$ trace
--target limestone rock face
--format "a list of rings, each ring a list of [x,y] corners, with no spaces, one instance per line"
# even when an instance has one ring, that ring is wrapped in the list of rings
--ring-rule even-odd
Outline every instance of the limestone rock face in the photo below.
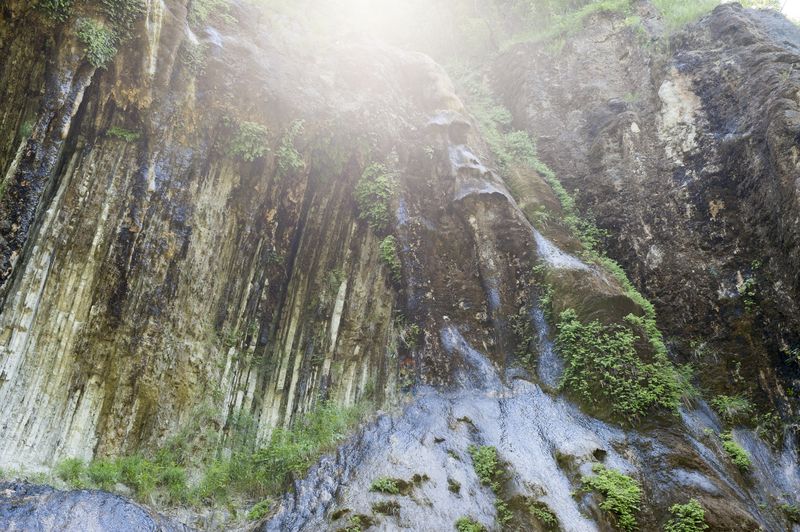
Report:
[[[719,394],[745,389],[763,404],[771,405],[789,418],[796,415],[796,405],[789,399],[800,375],[790,352],[799,343],[798,275],[800,202],[798,146],[800,76],[795,66],[800,58],[800,37],[795,26],[774,12],[743,9],[737,4],[724,5],[675,36],[661,37],[659,23],[651,9],[640,5],[641,32],[612,16],[597,16],[583,33],[570,39],[556,60],[545,46],[520,45],[504,54],[494,67],[496,86],[519,126],[529,129],[537,137],[540,154],[570,188],[579,188],[578,202],[612,235],[607,242],[611,256],[620,261],[633,280],[656,305],[661,324],[676,350],[699,369],[703,384]]]
[[[465,514],[492,528],[500,517],[499,490],[522,530],[545,529],[529,505],[544,503],[566,530],[611,530],[617,523],[581,485],[598,461],[635,477],[645,493],[638,516],[641,529],[656,530],[669,518],[669,506],[697,498],[715,530],[779,529],[787,523],[777,504],[800,496],[796,432],[788,428],[779,444],[770,446],[752,428],[736,427],[732,436],[757,464],[747,477],[732,464],[716,435],[726,429],[702,399],[669,416],[655,412],[636,428],[591,416],[558,390],[564,367],[542,302],[549,297],[553,312],[575,307],[581,319],[613,324],[646,315],[646,306],[607,266],[581,255],[581,242],[557,224],[538,223],[528,214],[537,207],[562,208],[550,184],[531,167],[497,171],[486,143],[443,69],[427,56],[355,37],[309,53],[306,29],[262,15],[244,2],[230,3],[237,24],[197,24],[181,0],[150,0],[130,40],[104,69],[84,59],[75,19],[54,23],[26,2],[12,0],[0,10],[0,125],[0,467],[47,470],[65,457],[88,459],[152,451],[202,413],[223,447],[241,415],[253,421],[259,444],[325,399],[346,406],[367,399],[387,409],[297,481],[258,530],[322,530],[348,527],[352,516],[368,516],[378,529],[448,530]],[[796,406],[788,393],[799,373],[786,354],[798,345],[799,73],[800,33],[777,16],[724,5],[664,46],[651,7],[641,11],[650,45],[615,17],[601,14],[585,33],[569,40],[558,63],[543,46],[519,45],[500,55],[489,75],[520,126],[538,137],[540,154],[611,234],[607,247],[657,305],[672,351],[699,366],[700,383],[714,393],[746,390],[790,420]],[[90,491],[57,492],[26,484],[0,484],[0,526],[24,529],[44,520],[66,530],[88,522],[100,530],[115,530],[128,517],[146,529],[179,529],[183,526],[110,494]],[[369,223],[355,192],[367,169],[377,164],[392,185],[383,226]],[[506,472],[501,489],[491,489],[476,476],[470,452],[475,445],[494,446]],[[380,476],[408,481],[407,493],[392,500],[371,487]],[[522,316],[535,364],[522,365],[515,353]],[[394,237],[398,261],[387,267],[385,238]],[[384,514],[374,508],[389,499],[400,506]],[[546,269],[551,295],[535,272]],[[78,14],[96,16],[88,1]]]

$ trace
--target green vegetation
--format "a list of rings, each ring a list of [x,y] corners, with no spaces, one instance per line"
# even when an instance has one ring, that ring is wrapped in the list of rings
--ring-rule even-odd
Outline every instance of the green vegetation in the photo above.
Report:
[[[601,464],[594,464],[593,469],[595,476],[581,478],[584,489],[594,490],[604,495],[604,500],[599,504],[600,508],[614,514],[620,529],[627,531],[637,530],[637,523],[635,515],[639,510],[641,499],[641,490],[638,484],[634,479],[615,470],[607,468]]]
[[[397,249],[398,245],[395,236],[389,235],[380,242],[380,256],[382,261],[386,264],[390,271],[393,280],[397,282],[401,281],[401,263]]]
[[[264,156],[268,150],[268,131],[266,127],[257,123],[247,121],[243,121],[238,125],[238,130],[233,136],[230,142],[229,148],[231,154],[249,162],[253,161]]]
[[[559,525],[559,521],[557,517],[544,502],[536,501],[528,505],[528,509],[533,517],[534,517],[538,520],[545,530],[550,530],[555,531],[560,530]]]
[[[305,163],[301,155],[294,146],[294,142],[297,136],[302,133],[304,125],[303,120],[294,120],[291,124],[282,138],[276,155],[278,174],[282,177],[286,177],[300,170],[305,167]]]
[[[720,3],[720,0],[652,0],[653,5],[659,10],[668,28],[674,30],[679,28],[699,18],[703,15],[709,12]]]
[[[59,22],[64,22],[69,18],[73,4],[73,0],[38,0],[36,7],[47,14],[52,19]]]
[[[486,527],[477,521],[469,517],[465,516],[458,519],[455,524],[455,527],[458,532],[486,532]]]
[[[460,493],[461,488],[461,484],[457,480],[450,478],[447,479],[448,485],[448,490],[453,493],[456,494]]]
[[[106,132],[109,136],[121,139],[129,143],[134,142],[140,138],[140,133],[136,131],[129,130],[118,126],[113,126]]]
[[[470,446],[468,451],[472,459],[473,467],[481,483],[488,486],[496,493],[500,490],[504,472],[495,447],[491,446]]]
[[[342,408],[326,401],[295,422],[292,427],[275,429],[267,445],[256,450],[254,440],[254,425],[248,416],[239,416],[231,421],[231,432],[226,443],[230,450],[229,457],[214,456],[214,448],[218,443],[213,434],[204,434],[201,428],[190,426],[178,433],[156,452],[148,456],[140,454],[110,459],[97,459],[88,464],[75,458],[62,461],[56,468],[57,476],[74,488],[95,487],[112,490],[119,483],[131,489],[139,501],[161,501],[168,504],[204,505],[229,502],[233,497],[259,501],[248,514],[248,519],[258,519],[267,513],[271,505],[270,498],[281,494],[293,477],[302,475],[324,453],[334,448],[353,429],[364,413],[364,406]],[[204,451],[189,443],[189,434],[197,435],[211,447]],[[188,470],[196,470],[201,473],[198,481],[189,483]]]
[[[370,491],[378,492],[395,495],[401,494],[400,481],[397,479],[386,477],[379,477],[372,482],[370,489]]]
[[[513,513],[509,507],[508,503],[503,500],[499,498],[495,500],[494,504],[496,512],[496,519],[499,524],[501,528],[505,528],[514,518]]]
[[[673,516],[665,525],[664,532],[701,532],[709,528],[705,521],[705,510],[696,499],[691,499],[687,504],[676,504],[670,507],[670,512]]]
[[[91,64],[97,68],[104,68],[113,58],[117,54],[116,41],[116,37],[113,31],[94,19],[82,19],[79,24],[77,34],[79,39],[84,46],[87,59]]]
[[[734,465],[743,473],[747,473],[752,468],[752,463],[749,455],[746,450],[739,445],[733,438],[731,432],[726,432],[719,435],[722,441],[722,446]]]
[[[372,508],[373,512],[386,515],[392,515],[396,516],[399,515],[400,505],[397,501],[382,501],[372,504]]]
[[[800,506],[796,504],[783,503],[779,505],[779,509],[783,512],[787,519],[791,523],[800,524]]]
[[[736,396],[718,395],[710,401],[712,407],[716,411],[726,424],[731,425],[745,422],[753,415],[753,405],[745,398],[741,396]]]
[[[365,169],[355,188],[355,198],[359,208],[360,218],[366,220],[372,229],[379,233],[385,231],[390,221],[391,207],[391,202],[394,196],[396,185],[394,176],[388,171],[384,165],[377,163],[372,163]]]
[[[657,407],[673,411],[677,410],[681,393],[676,371],[663,353],[655,352],[652,361],[643,361],[637,353],[637,344],[642,338],[633,331],[640,328],[641,320],[631,316],[626,317],[627,325],[604,325],[596,320],[586,323],[581,323],[575,310],[567,309],[561,313],[557,328],[556,346],[565,360],[565,370],[560,384],[589,405],[601,404],[610,408],[613,415],[633,424]]]
[[[188,18],[190,25],[194,28],[202,27],[212,16],[220,16],[227,21],[232,21],[234,20],[228,13],[230,7],[228,0],[192,0],[189,9]]]
[[[579,213],[575,200],[559,181],[552,170],[537,158],[535,144],[526,132],[510,130],[511,117],[509,111],[496,103],[490,91],[474,73],[456,71],[456,78],[461,89],[467,93],[466,101],[502,172],[511,173],[514,167],[526,167],[539,173],[550,186],[561,205],[560,223],[583,246],[582,259],[602,267],[616,279],[626,296],[642,308],[643,316],[629,315],[623,325],[603,326],[596,322],[585,325],[579,323],[576,315],[568,314],[561,320],[565,328],[561,343],[562,356],[573,361],[561,385],[571,388],[576,385],[575,393],[590,404],[596,403],[598,399],[612,407],[615,415],[632,423],[655,407],[663,407],[675,411],[682,398],[688,402],[697,392],[691,384],[691,367],[676,369],[669,360],[662,336],[658,329],[654,306],[636,290],[619,264],[602,254],[599,247],[608,234]],[[525,365],[532,368],[534,335],[524,306],[518,315],[512,317],[512,328],[519,341],[516,356]],[[548,315],[553,292],[544,280],[544,272],[536,276],[544,288],[541,305]],[[533,223],[542,212],[525,212]],[[645,361],[639,355],[645,351],[652,351],[651,360]],[[590,344],[584,344],[583,339],[591,339]],[[516,197],[519,192],[510,186]]]
[[[100,0],[100,3],[108,19],[112,24],[116,35],[119,40],[129,37],[138,19],[146,12],[146,4],[145,0]]]

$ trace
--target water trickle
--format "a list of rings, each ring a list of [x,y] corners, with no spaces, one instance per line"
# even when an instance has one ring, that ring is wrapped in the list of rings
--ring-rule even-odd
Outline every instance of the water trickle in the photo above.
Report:
[[[576,257],[561,250],[534,228],[531,228],[534,236],[539,257],[552,267],[557,269],[590,270],[589,266]]]
[[[537,360],[537,373],[542,383],[547,387],[551,389],[556,389],[563,373],[564,367],[563,361],[555,351],[554,344],[550,338],[549,327],[545,318],[543,311],[537,303],[530,311],[530,316],[537,334],[538,357]]]

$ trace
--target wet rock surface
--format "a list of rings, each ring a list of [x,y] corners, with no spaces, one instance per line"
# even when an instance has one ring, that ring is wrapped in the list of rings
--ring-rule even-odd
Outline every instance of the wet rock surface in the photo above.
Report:
[[[404,405],[370,423],[298,481],[259,530],[339,530],[358,515],[378,529],[450,530],[463,515],[495,528],[498,496],[475,475],[469,446],[494,446],[507,473],[500,490],[515,510],[535,502],[546,505],[566,531],[611,530],[615,525],[596,494],[581,492],[581,480],[599,462],[629,474],[643,486],[640,528],[655,531],[665,523],[670,505],[697,498],[713,530],[780,530],[788,525],[777,504],[800,500],[796,433],[789,426],[775,449],[746,427],[731,434],[757,464],[747,477],[731,464],[717,435],[724,428],[703,400],[682,409],[680,418],[655,414],[635,429],[592,418],[557,391],[563,368],[532,271],[544,264],[554,285],[556,308],[578,307],[582,318],[611,323],[644,310],[602,266],[583,260],[576,238],[525,217],[529,204],[557,206],[559,201],[541,176],[495,173],[484,142],[444,71],[428,57],[372,42],[338,43],[310,55],[300,52],[303,29],[275,26],[234,2],[237,26],[189,27],[184,2],[148,0],[143,32],[107,71],[90,71],[73,56],[40,64],[73,38],[70,25],[44,26],[21,1],[2,10],[0,36],[53,34],[37,56],[24,41],[3,40],[0,79],[6,86],[24,64],[30,73],[0,104],[0,160],[9,192],[0,202],[0,282],[4,282],[0,326],[0,466],[51,466],[64,457],[116,456],[154,449],[194,416],[194,407],[211,401],[213,431],[224,441],[239,413],[253,417],[259,443],[325,398],[346,406],[367,398],[377,405]],[[555,62],[544,48],[521,44],[499,57],[493,76],[517,123],[536,134],[541,155],[613,235],[608,247],[656,303],[676,353],[687,359],[694,340],[710,342],[720,357],[697,360],[704,385],[717,392],[733,389],[732,370],[789,420],[794,409],[786,391],[798,374],[780,349],[798,345],[797,75],[798,31],[774,16],[725,5],[662,48],[645,48],[630,27],[602,15]],[[84,490],[64,492],[23,483],[0,484],[0,527],[15,530],[180,530],[186,528],[116,495]],[[377,161],[395,181],[388,228],[369,227],[352,194],[366,167]],[[263,126],[269,151],[251,160],[236,155],[228,142],[245,122]],[[510,319],[521,311],[533,328],[536,366],[521,370]],[[388,271],[380,244],[390,232],[399,245],[398,272]],[[207,48],[207,63],[199,76],[184,55],[198,42]],[[287,133],[297,124],[297,165],[280,160]],[[402,493],[387,496],[370,488],[380,476],[403,481]],[[747,309],[743,287],[751,277],[759,285],[755,311]],[[653,36],[660,32],[652,10],[643,4],[641,16]],[[545,528],[532,517],[518,514],[520,529]],[[38,121],[27,139],[18,130],[28,114]],[[49,91],[28,100],[42,82]]]
[[[493,71],[496,89],[511,110],[517,125],[531,131],[537,138],[540,156],[569,188],[579,190],[578,203],[611,234],[606,243],[610,255],[621,263],[642,292],[656,304],[660,323],[678,353],[697,367],[704,386],[716,393],[748,393],[767,409],[776,408],[789,421],[797,414],[788,394],[798,385],[799,369],[789,353],[798,342],[798,221],[800,213],[797,92],[800,87],[798,28],[775,12],[754,10],[726,4],[676,35],[666,37],[653,9],[646,5],[637,6],[641,27],[626,25],[617,16],[597,15],[581,34],[571,38],[556,59],[545,45],[518,44],[500,57]],[[741,377],[732,376],[741,367]]]
[[[93,531],[116,531],[189,532],[191,529],[163,517],[144,507],[122,497],[98,490],[59,491],[46,486],[38,486],[22,482],[0,482],[0,527],[8,531],[58,531],[70,532]]]

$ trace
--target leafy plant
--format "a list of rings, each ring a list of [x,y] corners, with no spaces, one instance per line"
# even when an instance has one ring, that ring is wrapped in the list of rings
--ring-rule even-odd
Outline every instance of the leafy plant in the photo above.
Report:
[[[557,517],[544,502],[536,501],[528,505],[528,508],[532,516],[534,516],[543,526],[547,530],[559,530],[559,521]]]
[[[398,254],[396,237],[389,235],[380,242],[380,256],[382,261],[386,264],[390,271],[393,280],[397,282],[401,281],[401,262]]]
[[[473,446],[468,447],[468,451],[472,459],[473,467],[482,484],[489,486],[496,493],[499,491],[503,477],[503,469],[496,448],[492,446]]]
[[[464,516],[456,520],[455,527],[458,532],[486,532],[486,527],[477,521],[470,517]]]
[[[69,18],[73,4],[73,0],[38,0],[36,7],[47,14],[52,19],[59,22],[64,22]]]
[[[779,507],[786,517],[791,523],[800,524],[800,506],[796,504],[781,503]]]
[[[228,0],[192,0],[189,9],[188,18],[190,25],[195,28],[202,27],[213,15],[222,15],[223,18],[230,19],[228,14],[229,6]]]
[[[260,519],[267,515],[272,505],[272,500],[267,499],[258,503],[251,508],[247,515],[247,519],[252,521]]]
[[[110,460],[99,459],[91,462],[88,466],[87,473],[90,480],[101,489],[108,490],[114,486],[118,482],[120,474],[120,468],[117,462]]]
[[[84,461],[76,458],[67,458],[56,465],[56,472],[57,476],[73,488],[82,488],[86,486],[86,469]]]
[[[746,473],[751,469],[752,463],[749,455],[746,450],[739,445],[733,438],[731,432],[725,432],[720,435],[723,448],[730,458],[732,462],[742,473]]]
[[[116,42],[116,37],[112,29],[108,28],[96,20],[90,19],[83,19],[79,22],[77,35],[79,39],[84,46],[87,60],[96,68],[105,68],[117,53]]]
[[[297,136],[302,133],[304,124],[303,120],[295,120],[289,127],[283,137],[277,153],[277,164],[279,175],[283,176],[287,176],[305,167],[305,163],[294,145],[294,141]]]
[[[384,165],[377,163],[372,163],[365,169],[355,188],[355,198],[359,208],[359,217],[367,221],[370,226],[377,232],[383,232],[387,227],[390,221],[391,203],[395,193],[396,185],[394,176],[388,171]]]
[[[695,499],[691,499],[687,504],[676,504],[670,507],[670,512],[673,516],[665,525],[664,532],[701,532],[710,528],[705,522],[705,511],[701,504]]]
[[[372,491],[395,495],[400,494],[400,487],[397,479],[386,477],[379,477],[372,482],[370,489]]]
[[[655,353],[651,362],[644,362],[637,353],[637,342],[641,339],[630,326],[631,322],[642,325],[634,320],[630,320],[625,324],[605,325],[596,320],[582,324],[573,308],[560,313],[556,345],[565,362],[565,368],[560,387],[568,390],[590,405],[601,404],[607,406],[614,415],[633,424],[653,410],[660,408],[677,411],[681,393],[675,370],[663,353]]]
[[[145,0],[99,0],[105,14],[111,22],[117,34],[123,37],[127,37],[133,29],[136,22],[145,12],[147,7]]]
[[[594,490],[604,495],[604,500],[599,504],[600,508],[612,513],[615,517],[620,528],[626,531],[632,531],[637,529],[637,523],[635,515],[640,509],[641,497],[641,490],[638,484],[634,479],[615,470],[607,468],[601,464],[595,464],[593,468],[595,476],[581,478],[584,489]]]
[[[246,161],[251,162],[265,155],[268,150],[268,131],[266,127],[257,123],[244,121],[239,124],[238,130],[230,142],[230,151],[232,155],[237,156]]]
[[[741,396],[718,395],[710,401],[712,407],[727,424],[734,424],[744,421],[752,415],[753,411],[753,407],[749,400]]]

